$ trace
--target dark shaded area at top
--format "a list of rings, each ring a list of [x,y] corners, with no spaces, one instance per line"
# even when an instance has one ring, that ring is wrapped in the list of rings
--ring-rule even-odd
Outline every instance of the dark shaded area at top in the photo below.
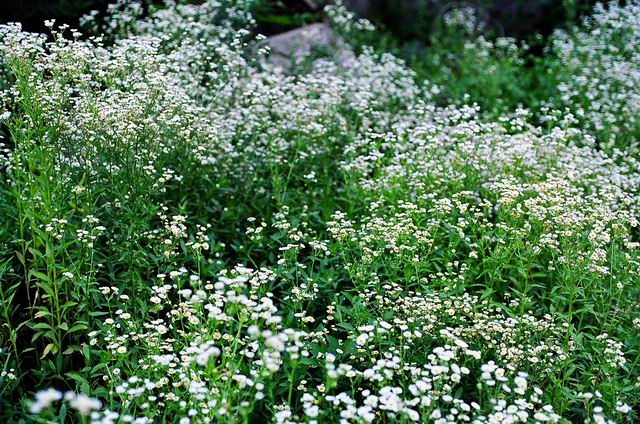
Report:
[[[489,30],[498,35],[507,35],[519,38],[525,38],[536,33],[546,35],[582,14],[588,12],[596,1],[592,0],[574,0],[570,8],[564,6],[570,3],[559,0],[466,0],[462,1],[440,0],[343,0],[346,5],[380,25],[402,40],[426,40],[435,22],[447,11],[457,7],[468,6],[476,9]],[[25,30],[45,33],[44,20],[51,19],[77,27],[79,17],[91,10],[106,11],[107,5],[114,0],[0,0],[0,22],[21,22]],[[258,32],[269,35],[285,31],[320,19],[319,13],[324,0],[261,0],[254,13],[259,25]],[[147,0],[142,2],[146,5],[153,3],[160,4],[162,0]],[[191,0],[185,2],[198,3],[198,0]]]
[[[74,28],[78,28],[80,17],[92,10],[97,10],[103,13],[107,10],[107,6],[116,0],[0,0],[0,23],[15,22],[20,22],[24,30],[32,32],[48,32],[43,21],[54,18],[58,24],[67,24]],[[268,35],[279,33],[301,26],[307,23],[320,20],[321,2],[298,0],[258,0],[253,12],[258,22],[258,32]],[[163,5],[163,0],[133,0],[142,4],[145,11],[149,9],[149,5]],[[190,3],[195,4],[202,3],[202,0],[177,0],[178,3]]]
[[[376,23],[380,23],[397,37],[406,41],[427,39],[434,26],[443,15],[455,8],[470,7],[476,11],[476,16],[483,22],[485,29],[496,35],[503,36],[510,36],[523,39],[535,34],[549,35],[557,28],[565,26],[569,23],[575,23],[580,16],[589,12],[598,0],[462,0],[456,1],[442,0],[345,0],[361,14],[366,15]]]
[[[111,0],[0,0],[0,23],[15,22],[20,22],[23,26],[23,30],[34,32],[47,32],[43,22],[48,19],[55,19],[60,23],[66,23],[74,27],[78,27],[78,23],[80,16],[92,10],[98,10],[105,11]]]

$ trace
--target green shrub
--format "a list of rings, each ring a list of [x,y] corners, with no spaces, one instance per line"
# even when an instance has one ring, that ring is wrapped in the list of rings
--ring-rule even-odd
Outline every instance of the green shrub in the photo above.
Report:
[[[49,24],[52,38],[23,32],[17,24],[0,26],[0,52],[9,74],[1,114],[11,145],[2,149],[0,193],[0,332],[0,416],[7,422],[247,422],[577,422],[635,422],[640,389],[638,208],[640,197],[640,165],[628,151],[604,149],[589,127],[570,114],[542,107],[534,114],[515,105],[530,94],[517,83],[523,54],[511,41],[463,41],[453,16],[435,55],[445,55],[445,43],[470,51],[455,64],[461,68],[459,85],[432,70],[427,82],[395,56],[364,47],[341,57],[310,58],[300,74],[288,75],[264,61],[269,52],[251,39],[253,21],[244,2],[210,0],[198,5],[168,4],[143,17],[119,11],[100,28],[110,43]],[[371,25],[334,6],[328,13],[341,31],[372,37]],[[493,73],[474,75],[470,66],[504,61]],[[487,109],[464,104],[475,97]]]

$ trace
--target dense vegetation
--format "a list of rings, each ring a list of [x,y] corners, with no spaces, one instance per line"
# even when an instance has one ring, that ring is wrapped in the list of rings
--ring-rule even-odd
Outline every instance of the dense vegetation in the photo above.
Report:
[[[312,52],[288,75],[268,64],[268,50],[255,34],[250,1],[215,0],[142,9],[138,3],[120,0],[103,16],[83,17],[84,33],[49,21],[49,35],[24,32],[18,24],[0,25],[0,55],[3,65],[1,118],[6,134],[0,157],[0,363],[0,416],[4,422],[187,423],[244,422],[413,422],[636,422],[640,413],[640,246],[638,224],[640,201],[640,2],[599,6],[579,25],[540,41],[545,55],[533,55],[521,41],[478,33],[473,9],[454,9],[444,17],[423,56],[403,59],[382,50],[404,51],[338,5],[326,8],[326,17],[353,45],[340,52]]]

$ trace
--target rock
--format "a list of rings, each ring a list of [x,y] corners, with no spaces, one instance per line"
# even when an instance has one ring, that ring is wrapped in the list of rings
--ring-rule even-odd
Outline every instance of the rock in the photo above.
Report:
[[[329,53],[339,65],[353,57],[353,54],[348,46],[340,36],[326,23],[316,23],[293,30],[272,36],[265,39],[264,43],[269,46],[271,51],[268,59],[268,63],[275,67],[280,67],[286,72],[290,72],[298,61],[315,52]]]

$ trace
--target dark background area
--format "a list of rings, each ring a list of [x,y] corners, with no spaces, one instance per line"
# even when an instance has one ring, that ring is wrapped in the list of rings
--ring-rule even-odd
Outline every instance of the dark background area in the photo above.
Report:
[[[468,0],[462,1],[438,0],[350,0],[351,6],[361,14],[367,15],[373,21],[384,26],[388,30],[402,40],[418,40],[427,38],[433,27],[443,15],[454,8],[469,7],[477,11],[476,15],[484,22],[485,29],[497,35],[526,38],[534,34],[548,35],[555,29],[577,21],[580,16],[590,11],[597,0]]]
[[[25,30],[35,32],[45,32],[44,20],[53,19],[60,23],[67,23],[73,27],[77,27],[80,16],[92,10],[98,10],[105,11],[107,6],[111,1],[109,0],[0,0],[0,22],[4,23],[11,22],[20,22]]]
[[[97,10],[104,13],[108,5],[116,0],[0,0],[0,23],[21,22],[24,30],[35,32],[47,32],[43,21],[54,18],[59,25],[65,23],[73,27],[79,27],[79,18],[90,11]],[[257,0],[254,12],[259,25],[259,32],[268,35],[285,31],[321,19],[322,2],[299,0]],[[133,0],[140,2],[147,10],[150,5],[162,5],[163,0]],[[182,0],[183,3],[201,3],[201,0]]]
[[[485,22],[486,28],[495,34],[525,38],[535,33],[547,35],[555,28],[564,26],[590,10],[596,0],[471,0],[463,1],[441,0],[345,0],[345,4],[358,13],[367,17],[402,40],[426,40],[434,24],[445,13],[453,8],[465,6],[474,7]],[[91,10],[105,11],[111,0],[0,0],[0,22],[21,22],[25,30],[41,32],[45,31],[43,21],[50,18],[77,28],[79,17]],[[259,31],[268,35],[280,32],[321,19],[320,13],[323,0],[265,0],[259,3],[254,13],[259,24]],[[144,3],[162,3],[158,0],[148,0]]]

